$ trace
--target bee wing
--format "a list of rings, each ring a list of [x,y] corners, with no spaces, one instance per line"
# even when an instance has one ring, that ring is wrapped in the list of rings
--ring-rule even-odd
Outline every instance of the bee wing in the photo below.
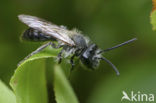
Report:
[[[49,35],[59,40],[60,40],[65,43],[71,46],[74,46],[75,44],[71,38],[69,37],[69,33],[71,33],[71,32],[62,27],[60,27],[44,20],[34,16],[24,15],[19,15],[18,17],[20,21],[21,21],[30,27],[38,30],[41,31],[47,35]]]

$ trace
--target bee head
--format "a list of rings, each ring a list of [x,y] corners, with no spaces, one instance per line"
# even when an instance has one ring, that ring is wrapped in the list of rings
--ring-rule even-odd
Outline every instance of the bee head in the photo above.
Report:
[[[87,66],[89,68],[93,69],[93,70],[99,65],[99,61],[101,61],[97,58],[101,58],[101,54],[98,54],[99,50],[96,44],[92,44],[90,45],[85,49],[80,57],[81,60],[83,64]]]
[[[88,46],[89,47],[85,49],[80,57],[81,60],[84,65],[93,70],[95,70],[98,66],[101,60],[105,61],[106,62],[112,66],[112,67],[115,71],[118,76],[120,74],[118,70],[115,66],[115,65],[110,62],[109,60],[102,56],[103,51],[102,51],[98,48],[96,44],[90,44],[92,45]]]
[[[93,69],[99,65],[100,60],[102,60],[108,63],[115,71],[118,76],[120,74],[118,70],[115,65],[110,62],[112,61],[110,61],[101,55],[103,52],[107,52],[109,51],[125,45],[131,43],[136,40],[138,39],[136,38],[132,38],[134,39],[131,39],[127,41],[122,43],[110,48],[108,48],[104,50],[97,49],[99,48],[95,45],[97,44],[92,44],[85,49],[81,56],[81,60],[83,63],[84,64],[88,67],[90,68],[94,68]]]

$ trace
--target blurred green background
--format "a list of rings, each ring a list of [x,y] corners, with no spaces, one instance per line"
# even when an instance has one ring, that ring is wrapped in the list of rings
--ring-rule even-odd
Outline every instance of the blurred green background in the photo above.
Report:
[[[4,81],[8,85],[10,78],[13,74],[15,69],[18,62],[28,54],[37,48],[41,44],[37,43],[33,43],[21,42],[19,38],[21,34],[27,27],[22,23],[18,20],[17,15],[21,14],[25,14],[37,16],[45,19],[59,25],[66,25],[69,29],[76,28],[84,32],[82,34],[89,36],[93,42],[95,42],[100,48],[104,49],[125,41],[135,37],[139,38],[136,42],[117,49],[104,54],[104,56],[113,62],[118,68],[120,72],[121,76],[116,76],[112,68],[106,63],[102,61],[98,70],[93,72],[87,71],[81,68],[77,69],[73,71],[71,79],[71,83],[81,103],[121,103],[122,92],[123,90],[129,93],[133,90],[136,94],[139,90],[142,93],[152,93],[156,95],[156,45],[156,32],[152,31],[152,27],[150,23],[150,15],[152,8],[152,0],[1,0],[0,7],[0,74],[0,79]]]

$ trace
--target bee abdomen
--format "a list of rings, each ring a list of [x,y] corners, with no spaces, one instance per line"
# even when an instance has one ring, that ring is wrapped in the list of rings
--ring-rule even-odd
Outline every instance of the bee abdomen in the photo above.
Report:
[[[55,41],[56,39],[50,36],[46,35],[40,31],[32,28],[28,28],[24,33],[23,32],[22,39],[30,41],[45,41],[50,40]]]

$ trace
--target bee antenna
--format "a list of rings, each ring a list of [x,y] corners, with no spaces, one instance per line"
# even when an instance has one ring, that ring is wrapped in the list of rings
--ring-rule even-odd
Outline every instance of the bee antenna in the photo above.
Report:
[[[115,71],[117,75],[121,75],[120,74],[118,70],[114,64],[104,57],[103,57],[99,58],[99,59],[103,60],[109,64]]]
[[[131,39],[122,43],[117,45],[110,48],[108,48],[99,52],[98,54],[102,54],[101,53],[109,51],[117,48],[127,44],[132,42],[138,39],[136,38],[132,38],[134,39]]]

